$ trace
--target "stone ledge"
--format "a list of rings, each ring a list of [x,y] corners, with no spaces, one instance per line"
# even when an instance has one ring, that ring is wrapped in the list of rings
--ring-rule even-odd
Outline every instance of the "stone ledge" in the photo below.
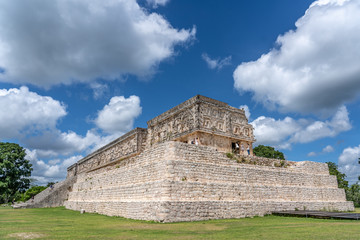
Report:
[[[267,214],[271,214],[272,211],[298,210],[328,210],[353,211],[353,207],[352,202],[289,202],[272,202],[268,201],[264,202],[248,201],[203,201],[199,202],[187,201],[165,201],[143,202],[84,202],[80,203],[70,201],[65,203],[66,208],[79,211],[84,208],[86,212],[92,212],[114,216],[120,216],[128,218],[144,220],[151,220],[161,222],[199,221],[204,220],[230,218],[240,218],[258,216],[263,216]]]

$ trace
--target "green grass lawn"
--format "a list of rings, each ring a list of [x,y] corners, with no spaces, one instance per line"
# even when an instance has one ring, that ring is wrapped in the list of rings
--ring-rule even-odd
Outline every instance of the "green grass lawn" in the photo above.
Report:
[[[31,209],[13,209],[9,207],[0,207],[0,239],[117,239],[328,239],[360,239],[360,221],[348,220],[337,220],[270,216],[240,219],[218,220],[195,222],[173,223],[158,223],[152,222],[131,220],[118,217],[111,217],[90,213],[81,214],[75,211],[67,210],[63,207],[57,208]],[[356,212],[360,212],[359,208]]]

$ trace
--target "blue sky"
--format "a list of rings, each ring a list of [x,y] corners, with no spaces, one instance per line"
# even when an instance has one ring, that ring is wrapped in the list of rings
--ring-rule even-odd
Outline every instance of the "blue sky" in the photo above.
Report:
[[[232,106],[245,108],[259,144],[271,145],[284,152],[288,160],[334,161],[353,184],[360,173],[358,161],[360,154],[359,130],[360,114],[360,3],[355,0],[290,1],[286,0],[218,1],[163,0],[49,1],[32,0],[28,1],[0,1],[0,140],[18,143],[27,149],[28,157],[34,165],[33,176],[39,184],[63,179],[66,174],[66,167],[103,145],[136,127],[147,127],[145,122],[198,93],[227,103]]]

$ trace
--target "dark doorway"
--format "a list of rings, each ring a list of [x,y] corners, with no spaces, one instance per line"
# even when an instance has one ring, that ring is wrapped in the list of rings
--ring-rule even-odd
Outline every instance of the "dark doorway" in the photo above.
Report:
[[[233,154],[234,153],[239,154],[239,144],[236,142],[232,142],[231,146]]]

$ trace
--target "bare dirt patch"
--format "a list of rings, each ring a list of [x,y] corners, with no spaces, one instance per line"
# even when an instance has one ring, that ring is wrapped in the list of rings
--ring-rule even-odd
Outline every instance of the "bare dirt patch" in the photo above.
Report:
[[[32,239],[41,238],[46,236],[45,234],[30,232],[24,232],[22,233],[13,233],[8,235],[8,237],[13,237],[19,239]]]

